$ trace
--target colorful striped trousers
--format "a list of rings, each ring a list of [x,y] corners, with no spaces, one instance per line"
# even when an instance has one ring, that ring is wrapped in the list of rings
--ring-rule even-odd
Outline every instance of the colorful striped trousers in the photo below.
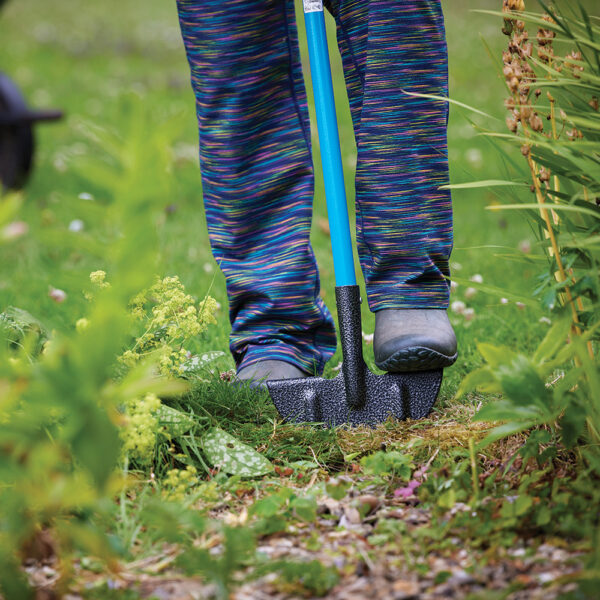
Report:
[[[203,197],[212,252],[226,278],[232,328],[230,347],[238,369],[267,358],[287,361],[312,374],[320,374],[336,347],[335,323],[319,295],[320,283],[314,255],[309,240],[314,186],[309,119],[299,51],[293,0],[177,0],[179,18],[192,78],[198,118]],[[358,152],[355,184],[357,245],[371,311],[387,308],[446,308],[448,304],[448,261],[452,244],[452,218],[450,194],[439,186],[448,183],[447,132],[447,102],[409,95],[410,92],[447,96],[447,52],[440,0],[332,0],[325,3],[337,22],[337,39],[342,58]]]

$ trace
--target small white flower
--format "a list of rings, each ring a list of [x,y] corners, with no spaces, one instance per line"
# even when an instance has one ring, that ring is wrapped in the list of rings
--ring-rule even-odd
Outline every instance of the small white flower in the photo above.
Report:
[[[29,229],[29,227],[27,223],[23,221],[15,221],[5,226],[2,230],[1,238],[6,241],[10,241],[18,238],[27,233]]]
[[[70,222],[68,227],[69,231],[74,232],[81,232],[84,228],[84,222],[80,219],[75,219]]]
[[[94,198],[91,194],[86,192],[83,192],[79,194],[78,197],[80,200],[92,201],[95,199]]]
[[[456,262],[452,262],[450,265],[451,269],[455,271],[459,271],[462,269],[462,265],[460,263]]]
[[[527,307],[526,306],[524,303],[520,302],[516,302],[517,307],[521,310],[523,310]]]
[[[466,308],[463,313],[463,314],[465,321],[472,321],[475,316],[475,310],[472,308]]]
[[[539,319],[539,322],[542,323],[549,325],[550,325],[552,324],[551,320],[547,317],[544,316]]]
[[[373,333],[369,334],[366,334],[363,330],[362,333],[362,337],[364,341],[368,344],[372,343],[373,341],[374,334]]]
[[[466,151],[465,156],[466,159],[473,167],[478,168],[483,165],[483,157],[481,151],[477,148],[471,148]]]
[[[452,311],[453,312],[459,314],[464,314],[464,313],[466,309],[466,304],[463,302],[458,300],[453,302],[452,303],[450,307]]]
[[[481,274],[474,274],[470,279],[472,282],[479,283],[479,284],[483,283],[483,278]]]
[[[455,292],[459,286],[459,285],[456,281],[452,281],[451,280],[450,285],[451,292]]]
[[[501,304],[505,305],[509,303],[509,300],[506,298],[501,298],[500,301]]]
[[[203,268],[206,274],[214,272],[213,271],[213,265],[207,262],[203,264]]]
[[[67,296],[66,292],[60,289],[54,288],[50,288],[50,290],[48,294],[48,296],[54,300],[55,302],[60,303],[64,302],[66,300]]]
[[[472,287],[468,287],[465,291],[465,297],[466,299],[470,299],[474,297],[477,293],[477,289]]]
[[[66,172],[67,168],[67,165],[65,160],[63,156],[59,155],[59,156],[55,157],[53,163],[54,168],[59,172],[62,173]]]
[[[520,241],[518,245],[518,249],[523,253],[528,255],[531,251],[531,244],[529,240],[525,239],[525,240]]]

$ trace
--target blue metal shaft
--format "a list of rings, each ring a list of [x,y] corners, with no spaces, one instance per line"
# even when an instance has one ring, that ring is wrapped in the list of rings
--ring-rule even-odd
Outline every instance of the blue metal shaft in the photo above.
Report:
[[[304,0],[304,8],[310,63],[310,67],[316,111],[322,163],[335,273],[336,286],[356,285],[347,203],[332,80],[322,1]]]

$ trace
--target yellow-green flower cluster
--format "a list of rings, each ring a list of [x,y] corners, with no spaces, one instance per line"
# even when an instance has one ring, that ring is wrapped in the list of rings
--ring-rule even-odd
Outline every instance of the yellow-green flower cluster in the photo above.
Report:
[[[198,482],[197,472],[195,467],[188,465],[185,470],[175,469],[169,470],[163,481],[163,488],[161,494],[166,500],[180,501],[184,500],[186,492],[195,486]]]
[[[184,366],[189,357],[188,353],[183,347],[187,341],[203,332],[210,323],[217,323],[214,314],[217,309],[217,302],[208,295],[197,307],[192,296],[185,293],[184,287],[177,276],[158,279],[153,286],[134,297],[130,304],[133,315],[144,322],[145,333],[138,337],[133,348],[127,351],[120,357],[120,361],[127,366],[132,366],[145,355],[151,352],[160,351],[160,368],[163,373],[179,375],[184,372]]]
[[[101,289],[110,287],[110,283],[106,281],[106,272],[102,270],[98,270],[90,273],[89,277],[91,282],[97,289]],[[93,293],[84,290],[84,296],[88,301],[92,301],[94,297]]]
[[[82,318],[78,319],[75,325],[76,329],[77,332],[80,333],[87,329],[89,325],[89,320],[86,318]]]
[[[106,272],[102,270],[98,270],[90,273],[90,281],[95,285],[100,288],[105,288],[110,287],[110,283],[106,282]]]
[[[128,454],[132,458],[141,462],[146,462],[152,458],[156,442],[158,426],[158,420],[156,413],[162,403],[154,393],[148,393],[142,398],[135,398],[129,401],[125,408],[125,424],[121,431],[121,437],[123,441],[123,452]]]

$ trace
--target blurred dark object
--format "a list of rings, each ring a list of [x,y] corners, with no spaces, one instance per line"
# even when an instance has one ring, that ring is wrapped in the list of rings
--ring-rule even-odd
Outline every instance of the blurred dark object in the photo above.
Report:
[[[31,110],[27,106],[24,98],[15,84],[4,74],[0,72],[0,180],[5,189],[20,189],[25,183],[31,170],[35,145],[33,125],[40,121],[52,121],[62,118],[62,112],[55,110]],[[5,1],[0,0],[0,6]]]

